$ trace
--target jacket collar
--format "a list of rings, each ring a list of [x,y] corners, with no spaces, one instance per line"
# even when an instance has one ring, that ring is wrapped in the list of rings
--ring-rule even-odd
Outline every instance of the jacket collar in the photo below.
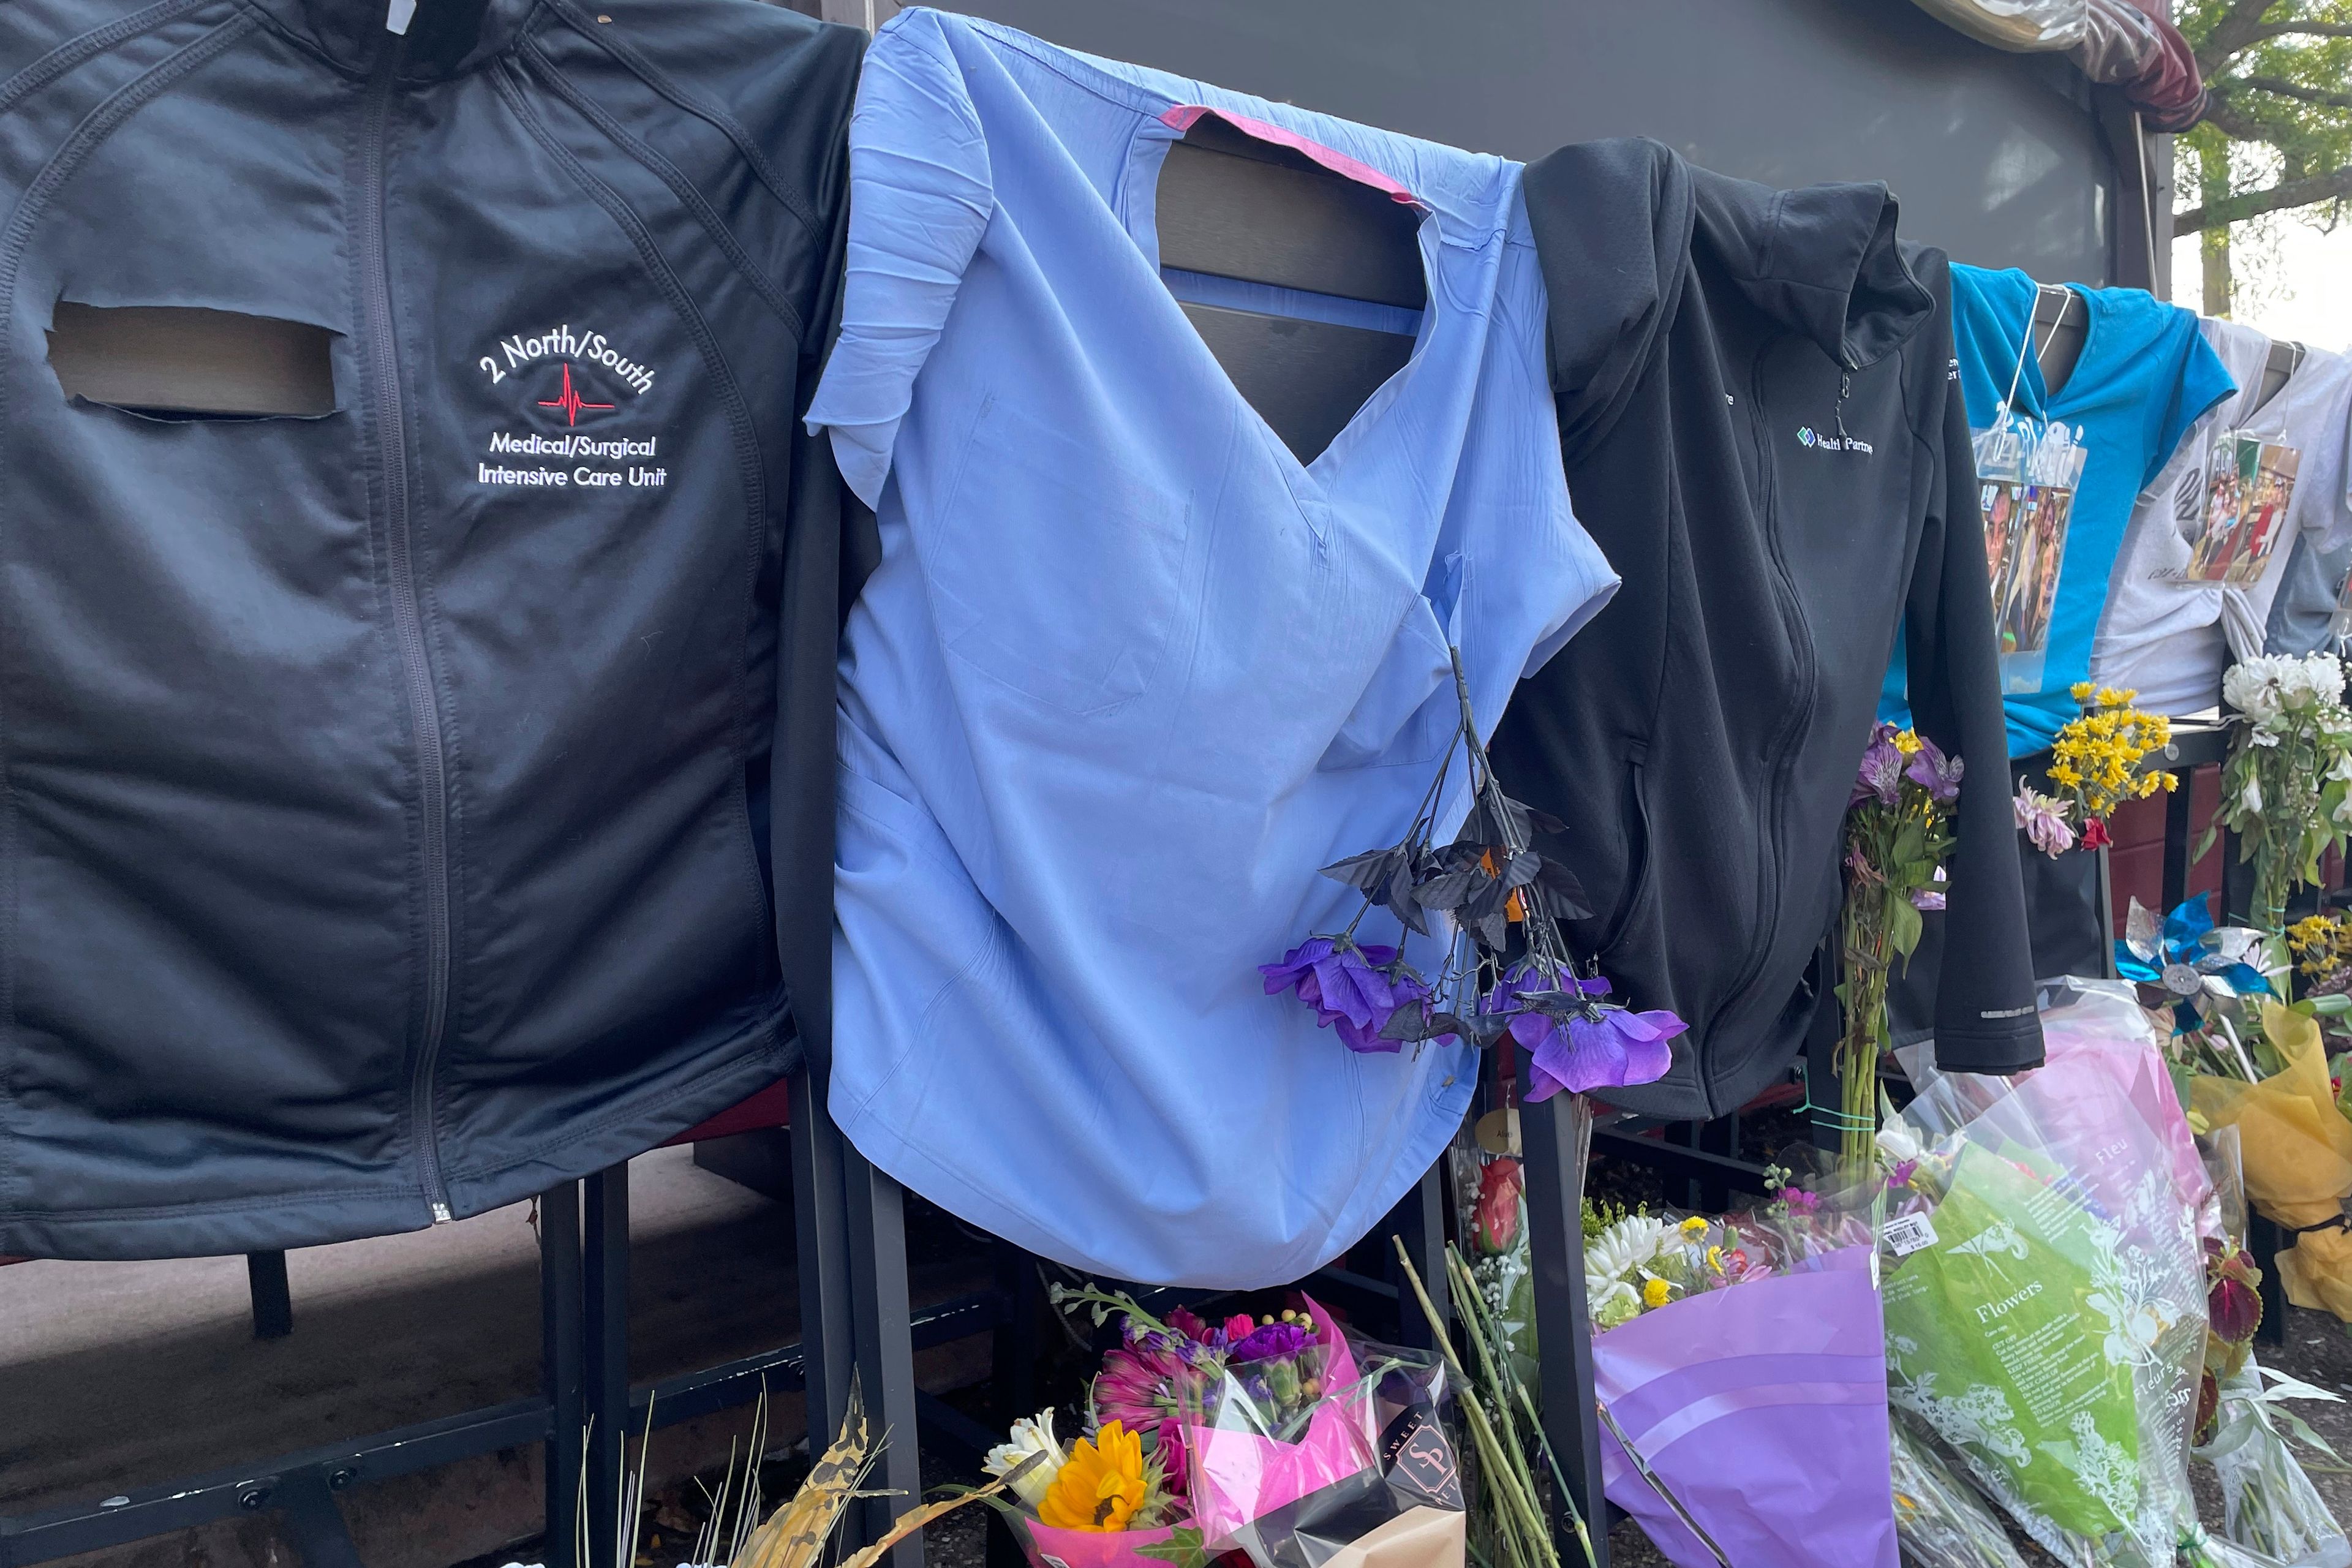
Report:
[[[388,0],[247,0],[285,31],[349,73],[364,74],[374,68],[383,48],[398,43],[403,48],[399,76],[408,81],[440,80],[470,69],[511,45],[539,0],[418,0],[404,39],[396,39],[385,26]]]

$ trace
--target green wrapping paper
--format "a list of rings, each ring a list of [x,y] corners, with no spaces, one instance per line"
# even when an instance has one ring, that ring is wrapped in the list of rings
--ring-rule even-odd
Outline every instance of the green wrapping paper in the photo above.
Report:
[[[2131,1362],[2162,1330],[2122,1279],[2113,1235],[2065,1190],[2048,1163],[2011,1145],[1999,1150],[1964,1142],[1932,1219],[1935,1240],[1891,1268],[1883,1288],[1895,1401],[1922,1416],[1945,1440],[2003,1479],[2017,1500],[2063,1529],[2096,1538],[2130,1528],[2139,1509],[2139,1435]]]

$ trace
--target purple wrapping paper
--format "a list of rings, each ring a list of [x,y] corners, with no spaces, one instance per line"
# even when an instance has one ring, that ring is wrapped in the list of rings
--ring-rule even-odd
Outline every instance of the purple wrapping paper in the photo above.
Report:
[[[1899,1568],[1890,1475],[1890,1440],[1881,1303],[1871,1276],[1871,1249],[1858,1247],[1828,1255],[1825,1268],[1693,1296],[1596,1336],[1593,1345],[1597,1391],[1630,1442],[1738,1568]],[[1601,1433],[1605,1495],[1637,1519],[1662,1552],[1683,1568],[1716,1568],[1716,1560],[1647,1484],[1604,1425]]]

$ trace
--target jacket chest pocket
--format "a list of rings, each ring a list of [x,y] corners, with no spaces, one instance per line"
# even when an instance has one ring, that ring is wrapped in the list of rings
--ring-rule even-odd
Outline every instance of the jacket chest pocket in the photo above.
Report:
[[[957,660],[1045,705],[1081,716],[1115,710],[1148,689],[1181,613],[1189,499],[1155,484],[1101,450],[1046,426],[991,395],[980,411],[943,513],[917,531],[943,644]]]

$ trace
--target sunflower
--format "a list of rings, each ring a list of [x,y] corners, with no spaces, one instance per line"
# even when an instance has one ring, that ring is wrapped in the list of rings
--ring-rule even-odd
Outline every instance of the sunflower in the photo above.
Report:
[[[1041,1520],[1051,1527],[1086,1531],[1121,1531],[1146,1499],[1147,1486],[1140,1436],[1116,1419],[1104,1423],[1095,1438],[1077,1440],[1037,1509]]]

